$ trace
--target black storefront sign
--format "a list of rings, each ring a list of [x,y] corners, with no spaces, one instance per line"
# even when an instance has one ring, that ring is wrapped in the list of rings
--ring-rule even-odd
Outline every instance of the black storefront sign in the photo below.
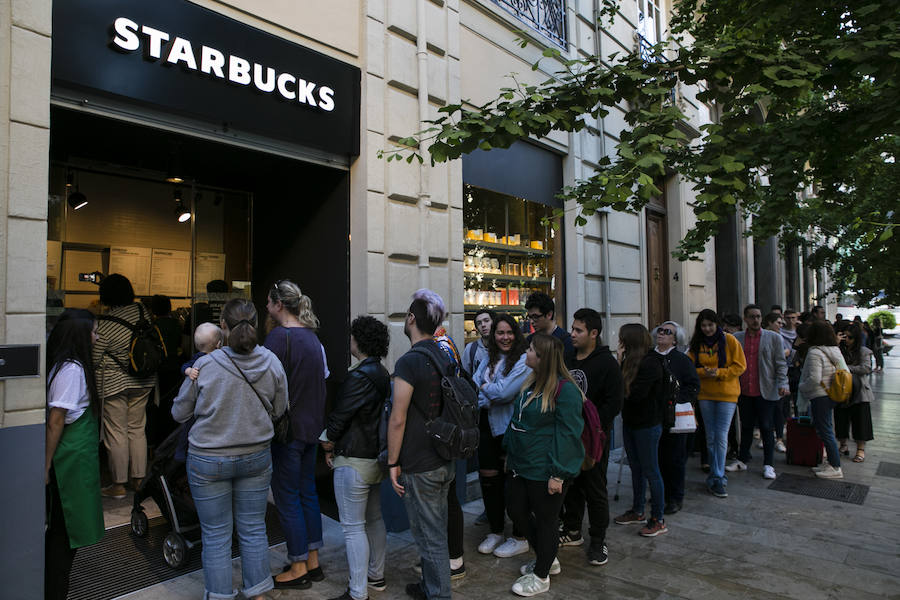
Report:
[[[219,130],[248,132],[339,155],[356,157],[359,153],[360,69],[254,28],[184,0],[55,0],[53,4],[53,34],[52,75],[54,92],[84,90],[208,123]]]

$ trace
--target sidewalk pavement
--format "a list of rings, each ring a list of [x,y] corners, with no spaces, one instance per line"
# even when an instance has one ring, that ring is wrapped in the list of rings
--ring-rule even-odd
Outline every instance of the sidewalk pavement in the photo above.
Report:
[[[756,455],[749,472],[729,474],[729,498],[719,500],[706,492],[698,457],[689,459],[684,510],[667,518],[669,533],[655,538],[640,538],[636,526],[618,526],[611,522],[607,537],[611,560],[603,567],[590,566],[585,559],[585,546],[560,548],[561,574],[552,578],[551,589],[543,598],[718,599],[728,598],[761,600],[771,598],[864,600],[871,598],[900,598],[900,478],[875,474],[881,462],[897,464],[895,472],[900,471],[900,357],[885,357],[885,372],[871,375],[877,399],[872,408],[876,439],[867,445],[865,463],[856,464],[843,459],[844,481],[871,486],[863,506],[770,490],[761,473],[761,450],[754,448]],[[503,560],[474,550],[488,530],[473,523],[483,509],[480,500],[465,505],[467,577],[453,584],[454,599],[489,600],[514,598],[509,586],[517,579],[519,566],[531,558],[529,554]],[[304,591],[272,591],[270,597],[288,600],[336,598],[347,587],[347,564],[340,524],[323,516],[325,545],[319,554],[327,579]],[[369,593],[372,600],[405,599],[404,585],[417,579],[412,567],[419,559],[410,533],[388,534],[387,591]],[[201,599],[204,590],[201,570],[128,595],[127,600]],[[612,459],[609,468],[610,510],[612,517],[630,508],[631,495],[629,467],[623,469],[619,502],[612,501],[619,466]],[[775,471],[813,477],[808,468],[785,465],[785,454],[776,453]],[[283,543],[272,548],[271,559],[273,574],[287,562]],[[235,588],[240,586],[239,560],[235,561]]]

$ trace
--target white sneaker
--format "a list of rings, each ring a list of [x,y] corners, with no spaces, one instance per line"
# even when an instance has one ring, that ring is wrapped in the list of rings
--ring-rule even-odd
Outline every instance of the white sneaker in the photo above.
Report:
[[[785,453],[786,451],[786,447],[783,441],[781,440],[777,440],[775,444],[775,448],[778,452]]]
[[[811,467],[811,470],[813,473],[817,473],[824,470],[827,466],[829,466],[827,462],[823,462],[820,466]]]
[[[487,535],[478,547],[478,552],[484,554],[489,554],[493,553],[495,549],[503,543],[503,536],[498,534],[491,533]]]
[[[821,478],[832,479],[839,479],[843,478],[842,469],[839,467],[835,468],[831,465],[826,463],[825,468],[815,473],[817,477]]]
[[[520,567],[520,575],[526,575],[532,573],[536,564],[536,560],[532,560],[525,564]],[[558,575],[561,571],[561,566],[559,562],[558,558],[555,558],[552,563],[549,570],[549,575]]]
[[[739,460],[734,460],[730,465],[725,466],[725,470],[729,472],[744,471],[748,470],[748,466],[743,462]]]
[[[509,537],[505,542],[494,549],[493,554],[500,558],[507,558],[528,552],[531,549],[527,540],[519,540],[513,537]]]
[[[773,466],[769,465],[765,465],[764,468],[763,477],[767,479],[776,479],[776,473]]]
[[[521,576],[511,587],[512,592],[520,596],[529,597],[541,593],[549,591],[550,587],[550,582],[549,577],[542,579],[531,573]]]

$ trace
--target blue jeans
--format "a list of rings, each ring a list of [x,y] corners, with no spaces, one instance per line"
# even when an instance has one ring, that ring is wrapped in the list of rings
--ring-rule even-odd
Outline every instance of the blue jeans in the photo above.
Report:
[[[232,599],[237,593],[232,584],[233,571],[231,558],[232,526],[236,526],[240,547],[243,587],[243,593],[247,598],[270,591],[274,586],[270,572],[265,518],[268,492],[272,474],[271,454],[269,448],[252,454],[235,456],[200,456],[189,452],[186,465],[190,488],[196,507],[201,526],[202,544],[202,559],[205,588],[204,599]]]
[[[411,474],[401,473],[400,484],[405,488],[404,501],[413,535],[419,549],[422,561],[422,585],[428,600],[451,600],[451,587],[448,542],[447,538],[448,506],[447,496],[450,485],[456,475],[452,462],[431,471]]]
[[[780,410],[780,405],[778,401],[771,401],[759,396],[750,396],[740,395],[738,403],[738,408],[740,412],[741,430],[741,440],[739,452],[739,460],[747,464],[751,459],[750,449],[753,441],[753,428],[758,425],[763,445],[764,465],[774,466],[773,457],[774,453],[775,435],[773,427],[776,417],[776,411]]]
[[[384,574],[386,539],[386,531],[381,511],[380,494],[380,484],[369,485],[363,482],[356,470],[350,466],[341,466],[334,470],[334,490],[345,540],[350,576],[349,592],[352,598],[359,600],[367,598],[367,579],[381,579]]]
[[[623,427],[623,442],[631,470],[633,494],[633,501],[632,510],[637,514],[643,514],[644,510],[646,486],[645,480],[649,482],[651,495],[651,516],[658,520],[662,520],[664,507],[664,485],[658,462],[658,447],[662,429],[661,424],[653,427],[633,429],[628,427]]]
[[[710,470],[706,480],[708,487],[718,482],[727,485],[727,479],[724,468],[728,445],[728,436],[737,403],[721,401],[699,400],[700,407],[705,427],[706,440],[709,456]]]
[[[833,419],[833,410],[836,404],[827,396],[810,399],[810,413],[816,433],[822,441],[825,447],[829,464],[835,468],[841,468],[840,454],[834,432]]]
[[[287,543],[288,559],[292,562],[307,561],[309,550],[316,550],[322,547],[322,523],[315,483],[315,471],[317,444],[294,440],[288,446],[273,442],[272,451],[274,470],[272,485],[273,496]]]

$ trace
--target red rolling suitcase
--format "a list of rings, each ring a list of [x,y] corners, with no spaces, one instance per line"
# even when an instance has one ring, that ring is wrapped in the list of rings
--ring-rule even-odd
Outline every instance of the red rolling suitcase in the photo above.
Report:
[[[814,467],[820,463],[823,455],[824,445],[817,435],[809,417],[789,418],[787,422],[786,445],[786,459],[788,464]]]

